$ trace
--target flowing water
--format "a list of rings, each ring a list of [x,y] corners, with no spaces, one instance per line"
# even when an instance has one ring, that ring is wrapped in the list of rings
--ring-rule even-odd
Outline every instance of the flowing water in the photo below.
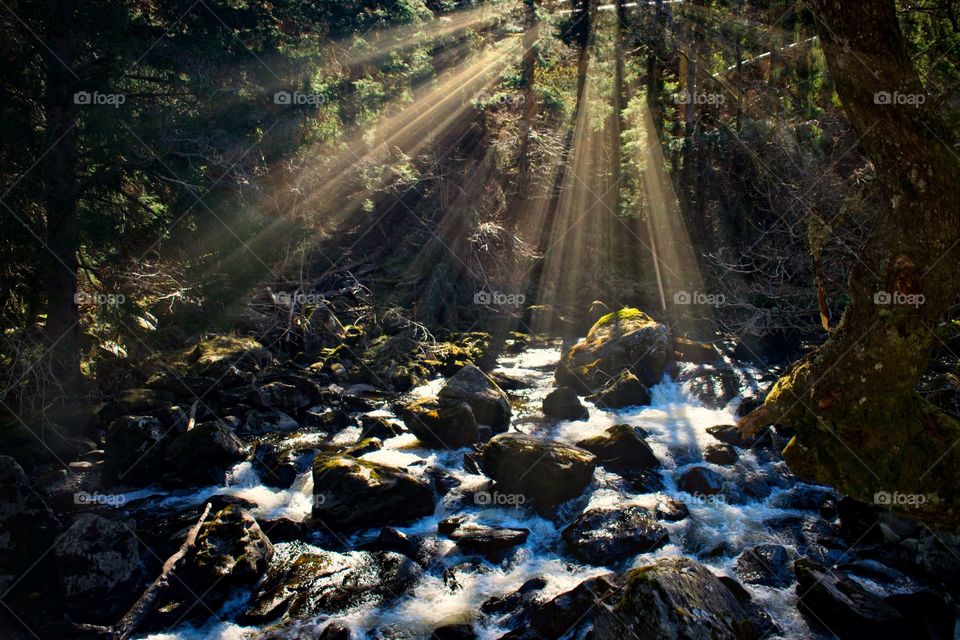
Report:
[[[421,473],[431,466],[442,468],[462,483],[439,502],[435,514],[398,529],[408,533],[436,538],[438,521],[460,512],[485,525],[529,528],[528,542],[500,564],[485,562],[485,570],[477,571],[448,539],[437,539],[441,552],[411,592],[381,607],[364,607],[333,617],[364,633],[387,626],[404,628],[413,637],[427,638],[436,626],[474,619],[482,603],[491,596],[508,594],[533,577],[544,577],[548,584],[542,594],[548,598],[570,589],[587,578],[648,563],[654,557],[684,554],[703,562],[717,574],[734,576],[732,563],[741,550],[766,542],[795,546],[791,531],[763,524],[775,517],[814,522],[816,514],[776,508],[777,496],[795,483],[775,456],[760,451],[742,450],[736,468],[707,465],[730,477],[771,478],[778,487],[764,500],[701,498],[678,491],[675,480],[687,466],[704,464],[698,452],[717,441],[705,430],[714,425],[734,423],[737,398],[722,410],[706,409],[680,385],[667,378],[652,390],[652,405],[613,412],[600,410],[587,402],[591,416],[585,421],[544,422],[539,404],[552,387],[553,372],[559,358],[559,344],[502,356],[497,370],[526,381],[531,387],[518,392],[511,429],[573,443],[604,432],[609,426],[625,423],[642,427],[649,435],[647,440],[662,462],[663,491],[638,495],[621,486],[620,479],[598,467],[593,482],[583,497],[565,506],[556,523],[520,506],[465,507],[464,494],[483,486],[487,479],[464,470],[463,451],[443,451],[421,448],[411,434],[386,440],[382,449],[362,457]],[[583,565],[564,552],[561,530],[583,507],[653,506],[666,495],[687,504],[691,516],[674,523],[663,523],[669,530],[670,544],[611,568]],[[236,496],[258,504],[252,515],[265,520],[284,517],[300,521],[310,515],[312,479],[308,468],[288,491],[263,486],[248,461],[234,466],[224,487],[211,487],[186,495],[155,495],[140,499],[164,507],[197,503],[216,493]],[[795,585],[782,589],[745,585],[755,601],[762,605],[783,630],[784,637],[817,637],[796,610]],[[243,638],[253,629],[215,620],[200,628],[181,626],[167,633],[150,635],[150,639]],[[496,621],[479,620],[476,627],[481,638],[496,638],[510,629],[497,628]],[[242,594],[219,611],[223,620],[243,609],[246,599]],[[354,547],[377,536],[373,529],[339,541]],[[360,434],[359,428],[350,428],[335,436],[343,445],[352,444]],[[300,543],[277,543],[278,555],[311,549]],[[439,380],[413,392],[425,396],[436,392],[443,381]],[[737,374],[748,383],[756,372],[740,368]],[[317,630],[327,622],[321,618],[308,622]],[[385,404],[380,414],[394,418]],[[302,437],[323,441],[322,434]]]

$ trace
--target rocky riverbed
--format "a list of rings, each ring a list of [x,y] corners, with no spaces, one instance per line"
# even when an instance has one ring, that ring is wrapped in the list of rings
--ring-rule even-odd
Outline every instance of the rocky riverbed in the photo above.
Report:
[[[484,359],[478,334],[410,361],[378,369],[341,351],[317,362],[277,366],[257,343],[237,339],[197,347],[188,367],[124,394],[112,410],[103,450],[95,446],[71,466],[71,473],[24,474],[12,458],[0,459],[5,481],[0,522],[9,533],[0,552],[7,555],[4,583],[27,593],[14,604],[30,625],[46,608],[28,595],[55,585],[70,618],[41,632],[43,637],[78,637],[115,624],[178,549],[186,549],[155,601],[136,624],[135,637],[168,638],[709,638],[954,637],[960,559],[955,538],[793,478],[778,454],[791,435],[774,425],[755,438],[742,438],[732,425],[761,395],[775,373],[735,359],[735,349],[673,339],[665,327],[630,309],[604,318],[578,342],[514,334],[496,359]],[[180,385],[219,374],[216,409],[186,405]],[[54,570],[31,576],[22,552],[53,548]]]

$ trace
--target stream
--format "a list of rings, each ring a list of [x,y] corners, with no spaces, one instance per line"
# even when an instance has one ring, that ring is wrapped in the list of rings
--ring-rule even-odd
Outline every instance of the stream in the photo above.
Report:
[[[573,443],[602,433],[617,423],[641,427],[661,463],[662,491],[637,493],[599,465],[585,494],[561,507],[554,522],[520,505],[488,497],[486,506],[464,497],[484,487],[488,479],[464,469],[464,449],[451,451],[422,448],[411,433],[384,440],[382,449],[365,454],[361,458],[404,468],[418,475],[437,467],[456,479],[456,485],[438,503],[434,514],[397,529],[433,540],[438,552],[410,592],[380,606],[361,606],[333,617],[364,637],[428,638],[437,626],[472,620],[479,638],[494,640],[508,631],[495,616],[476,616],[482,603],[492,597],[509,594],[534,577],[547,580],[540,596],[550,599],[589,578],[646,564],[654,557],[686,555],[706,564],[715,574],[735,577],[734,560],[743,550],[761,543],[775,543],[799,552],[798,533],[823,521],[816,512],[782,508],[784,494],[799,487],[773,449],[739,449],[739,462],[721,467],[703,462],[701,451],[718,441],[706,431],[711,426],[735,423],[739,396],[722,409],[705,408],[685,386],[667,377],[651,390],[652,405],[615,411],[603,411],[587,401],[589,419],[574,421],[545,420],[541,408],[542,399],[553,387],[553,374],[560,356],[560,343],[556,342],[500,356],[495,371],[526,382],[527,388],[511,393],[514,414],[510,430]],[[607,568],[577,562],[564,548],[561,530],[587,507],[655,506],[668,497],[687,506],[690,515],[676,522],[663,522],[669,533],[669,544]],[[311,511],[313,481],[307,459],[290,490],[264,486],[248,460],[232,467],[225,485],[179,494],[127,494],[130,510],[178,508],[198,504],[215,493],[234,496],[258,505],[251,512],[259,521],[307,519]],[[453,542],[437,534],[438,522],[458,513],[484,525],[529,529],[529,538],[502,562],[494,563],[461,553]],[[746,589],[780,627],[783,637],[820,637],[797,611],[795,583],[781,589],[747,584]],[[225,604],[214,619],[199,627],[181,624],[170,631],[146,636],[152,640],[247,637],[257,630],[230,622],[244,607],[250,594],[239,594]],[[769,495],[755,499],[734,491],[712,496],[695,496],[677,489],[677,477],[690,466],[709,466],[735,484],[766,483]],[[275,543],[275,560],[313,550],[320,539]],[[352,550],[377,537],[379,528],[337,538],[338,543]],[[318,631],[327,622],[324,617],[286,627],[285,637],[304,637],[306,628]],[[759,372],[739,364],[735,369],[743,388],[749,388]],[[359,426],[336,433],[335,443],[350,445],[361,436]],[[424,396],[436,393],[444,379],[438,379],[410,393]],[[399,422],[386,402],[375,413]],[[320,434],[295,435],[307,444]],[[678,364],[680,370],[704,365]]]

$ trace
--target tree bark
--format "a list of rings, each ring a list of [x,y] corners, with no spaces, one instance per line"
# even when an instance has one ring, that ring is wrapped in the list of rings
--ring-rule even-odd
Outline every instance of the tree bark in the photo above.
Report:
[[[77,254],[79,243],[77,173],[78,169],[77,116],[74,95],[77,88],[76,76],[68,66],[77,55],[77,44],[69,17],[74,13],[70,2],[51,2],[47,16],[46,42],[48,46],[45,62],[46,70],[45,121],[48,152],[44,162],[44,184],[46,191],[46,244],[52,255],[43,257],[46,268],[47,312],[46,328],[51,347],[49,353],[52,375],[65,393],[76,394],[80,380],[80,330],[77,300]]]
[[[838,0],[813,0],[813,6],[833,82],[849,118],[876,169],[884,200],[874,231],[849,276],[850,304],[825,345],[795,364],[775,385],[763,407],[745,418],[740,427],[748,432],[775,421],[795,428],[797,433],[783,453],[792,471],[803,479],[830,484],[856,499],[887,504],[933,525],[960,529],[960,445],[960,424],[923,401],[914,388],[927,365],[935,341],[934,330],[958,293],[958,250],[960,235],[960,163],[945,143],[951,134],[943,121],[924,98],[923,88],[908,55],[893,0],[849,3]],[[924,496],[903,504],[884,496],[897,494]]]

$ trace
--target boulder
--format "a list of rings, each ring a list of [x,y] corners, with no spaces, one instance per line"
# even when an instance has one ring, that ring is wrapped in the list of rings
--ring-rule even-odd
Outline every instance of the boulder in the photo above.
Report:
[[[638,554],[652,551],[666,545],[669,541],[668,531],[652,517],[649,511],[641,507],[631,506],[621,509],[591,509],[583,513],[563,531],[563,538],[574,557],[583,562],[595,565],[609,565]]]
[[[535,633],[544,638],[560,638],[571,632],[571,637],[579,637],[577,631],[588,626],[603,607],[599,605],[615,592],[617,577],[613,574],[607,574],[586,580],[573,589],[557,596],[548,602],[535,606],[530,615],[530,626]]]
[[[263,483],[269,486],[286,489],[292,485],[297,475],[297,468],[294,453],[273,443],[261,443],[256,446],[252,460],[252,465]]]
[[[722,409],[732,400],[740,394],[740,382],[735,372],[727,367],[717,367],[706,365],[684,371],[677,377],[684,389],[700,402],[704,407],[712,409]]]
[[[107,430],[105,449],[105,469],[109,475],[122,484],[147,484],[157,479],[164,468],[164,447],[166,443],[166,433],[158,419],[147,416],[123,416],[113,421]]]
[[[478,424],[489,426],[494,433],[505,432],[509,426],[512,412],[507,395],[495,382],[475,365],[469,364],[460,369],[456,374],[449,378],[437,395],[442,406],[454,406],[466,401],[471,408]]]
[[[716,425],[718,426],[708,427],[706,431],[720,442],[742,448],[750,448],[757,444],[757,437],[753,436],[745,437],[741,435],[736,425]]]
[[[383,449],[383,442],[378,438],[366,438],[348,447],[341,452],[344,455],[358,458],[368,453],[369,453]]]
[[[91,513],[80,515],[58,540],[54,549],[66,609],[75,620],[85,622],[112,622],[128,609],[137,596],[142,582],[138,541],[132,527]]]
[[[731,445],[721,443],[707,446],[704,450],[703,457],[705,461],[711,463],[723,466],[727,466],[735,464],[739,459],[737,452]]]
[[[696,341],[683,337],[674,337],[673,342],[674,359],[680,362],[689,362],[698,364],[712,362],[719,359],[719,354],[714,346],[709,343]]]
[[[404,406],[402,416],[405,426],[424,444],[430,447],[455,449],[467,446],[478,441],[479,437],[478,425],[471,407],[467,402],[451,403],[442,405],[430,399],[421,399]]]
[[[572,347],[563,354],[556,372],[557,385],[572,386],[583,392],[589,393],[605,384],[620,371],[627,369],[636,375],[644,385],[653,386],[661,380],[671,353],[670,333],[668,328],[637,309],[626,308],[602,317],[589,331],[585,339]]]
[[[625,407],[649,405],[651,401],[649,390],[640,382],[639,378],[625,368],[620,374],[606,383],[600,391],[588,398],[599,407],[605,409],[620,409]]]
[[[571,387],[560,387],[550,392],[543,400],[542,407],[543,413],[548,417],[563,420],[585,420],[589,415],[588,409],[582,404],[575,389]]]
[[[276,408],[289,410],[305,407],[311,404],[311,398],[295,385],[279,381],[274,381],[257,388],[253,393],[252,401],[261,408]]]
[[[493,479],[507,492],[521,493],[530,498],[537,508],[544,511],[581,494],[591,480],[595,466],[595,456],[585,449],[537,437],[511,433],[495,436],[483,448],[480,462],[483,472]]]
[[[240,429],[242,434],[251,435],[261,435],[274,432],[287,432],[295,430],[300,426],[296,420],[284,412],[274,409],[266,410],[255,410],[248,412],[244,420]]]
[[[652,564],[629,571],[624,577],[624,583],[620,592],[608,601],[608,605],[597,609],[594,618],[594,639],[599,640],[621,640],[625,638],[683,638],[687,640],[756,640],[759,636],[748,614],[728,588],[706,567],[686,557],[657,558]]]
[[[429,640],[475,640],[478,636],[472,625],[468,623],[457,623],[453,624],[444,625],[435,629],[431,635]]]
[[[200,528],[195,545],[187,555],[184,564],[177,574],[195,593],[205,594],[204,599],[218,600],[217,596],[224,596],[231,588],[255,583],[266,570],[274,554],[274,546],[251,515],[236,505],[229,505],[210,515]]]
[[[578,442],[577,446],[587,450],[595,455],[598,463],[606,469],[618,473],[622,473],[640,469],[655,469],[660,467],[661,463],[645,440],[643,429],[625,424],[612,426],[605,434]]]
[[[796,589],[800,597],[798,605],[800,611],[810,616],[812,623],[822,625],[842,639],[867,637],[880,638],[919,637],[911,632],[910,627],[916,628],[894,606],[845,575],[821,565],[808,558],[801,558],[794,563],[794,569],[798,583]]]
[[[60,523],[41,495],[33,488],[21,466],[10,456],[0,455],[0,593],[6,593],[15,580],[49,550],[60,530]]]
[[[168,407],[174,403],[175,398],[172,392],[160,389],[146,388],[135,388],[122,391],[117,397],[116,404],[119,411],[123,414],[141,415],[147,413],[151,413],[158,409]]]
[[[491,559],[500,559],[510,550],[525,543],[529,535],[529,530],[520,528],[498,528],[465,521],[458,518],[454,521],[449,523],[442,522],[438,524],[438,530],[449,539],[454,541],[460,549],[466,553],[475,553]]]
[[[429,541],[420,536],[406,533],[389,526],[381,529],[376,539],[362,546],[361,549],[367,551],[390,551],[400,553],[415,561],[425,568],[430,562],[434,554],[436,545],[432,540]]]
[[[247,449],[233,432],[218,422],[204,422],[174,439],[167,449],[166,455],[167,469],[177,481],[222,482],[225,476],[225,470],[246,458]]]
[[[404,427],[383,416],[373,416],[365,415],[360,417],[360,422],[362,430],[362,437],[376,437],[384,440],[404,434]]]
[[[314,553],[293,552],[272,568],[262,586],[255,594],[248,609],[241,620],[244,624],[263,624],[278,620],[293,620],[340,613],[361,604],[376,605],[402,595],[420,578],[421,570],[416,563],[400,553],[356,551],[341,553],[323,551]]]
[[[715,471],[706,467],[698,466],[690,468],[683,472],[677,482],[678,488],[692,495],[715,495],[721,493],[724,487],[725,480],[723,476]]]
[[[780,588],[786,587],[794,582],[792,567],[794,553],[782,545],[772,544],[760,544],[745,551],[737,558],[734,564],[734,570],[739,578],[745,583]]]
[[[494,596],[483,602],[480,609],[483,614],[500,618],[506,617],[512,622],[524,616],[529,616],[530,609],[537,603],[540,593],[547,585],[547,581],[541,577],[536,577],[527,581],[515,591],[503,596]]]
[[[434,510],[435,497],[431,482],[401,469],[343,455],[322,454],[315,457],[313,465],[314,497],[313,516],[332,530],[355,529],[407,522],[432,514]]]

